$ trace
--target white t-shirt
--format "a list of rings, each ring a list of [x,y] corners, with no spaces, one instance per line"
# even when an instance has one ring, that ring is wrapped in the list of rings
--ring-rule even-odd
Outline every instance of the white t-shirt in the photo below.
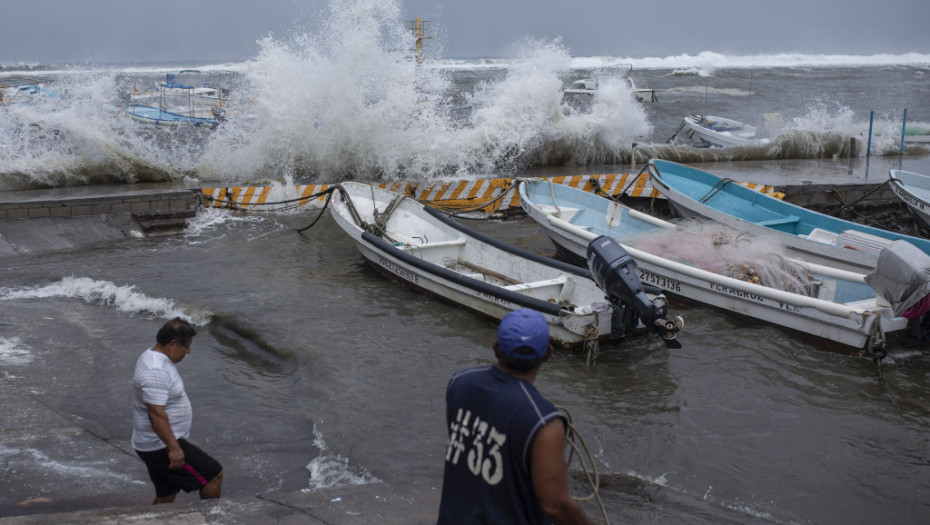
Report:
[[[133,378],[134,396],[134,421],[132,437],[132,448],[141,451],[152,451],[166,448],[166,444],[156,434],[149,419],[147,404],[164,406],[172,429],[177,439],[189,437],[192,420],[192,407],[185,391],[183,382],[174,364],[169,357],[162,353],[150,348],[141,355],[137,360]]]

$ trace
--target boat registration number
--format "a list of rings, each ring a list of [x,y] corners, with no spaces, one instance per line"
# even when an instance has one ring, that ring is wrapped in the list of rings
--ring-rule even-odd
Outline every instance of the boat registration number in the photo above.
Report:
[[[678,281],[656,274],[639,269],[639,277],[642,282],[656,286],[664,290],[675,292],[681,292],[681,285]]]

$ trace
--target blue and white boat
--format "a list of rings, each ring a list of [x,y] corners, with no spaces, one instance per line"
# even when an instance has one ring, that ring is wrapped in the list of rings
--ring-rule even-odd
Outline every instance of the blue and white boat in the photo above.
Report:
[[[674,210],[683,217],[702,217],[726,224],[737,230],[784,245],[792,256],[814,263],[867,274],[876,265],[878,256],[882,249],[894,240],[905,240],[930,255],[930,240],[907,235],[848,221],[813,211],[746,188],[732,181],[691,167],[667,161],[651,160],[648,167],[655,188],[665,196]]]
[[[12,104],[30,104],[42,99],[59,99],[59,92],[51,90],[46,87],[53,81],[49,79],[26,77],[8,77],[4,78],[0,78],[0,106]]]
[[[640,282],[659,286],[670,298],[679,297],[791,329],[835,343],[838,350],[849,351],[848,347],[869,355],[884,345],[886,335],[904,330],[909,320],[895,315],[892,308],[865,282],[865,275],[807,263],[782,256],[764,243],[750,243],[724,225],[707,222],[687,221],[682,224],[674,224],[631,209],[619,203],[583,190],[545,180],[519,180],[520,206],[543,228],[562,254],[575,259],[584,258],[590,241],[602,235],[612,237],[637,261]]]
[[[164,82],[160,83],[157,90],[130,94],[130,103],[124,110],[132,121],[146,125],[175,127],[184,126],[204,127],[212,129],[218,126],[223,119],[225,114],[223,103],[228,90],[209,82],[202,81],[198,70],[183,70],[177,74],[167,73]],[[187,80],[182,81],[179,76]]]
[[[203,127],[212,129],[217,127],[220,122],[216,117],[200,116],[196,115],[175,113],[160,108],[149,106],[136,104],[125,107],[125,111],[132,121],[142,124],[160,127],[168,126],[172,127],[185,126]]]

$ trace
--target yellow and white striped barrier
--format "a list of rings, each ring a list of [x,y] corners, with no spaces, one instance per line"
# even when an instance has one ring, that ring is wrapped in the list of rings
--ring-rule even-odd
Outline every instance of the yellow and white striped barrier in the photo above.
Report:
[[[494,178],[441,182],[421,184],[414,182],[385,182],[374,184],[381,188],[404,194],[439,207],[492,212],[510,208],[519,208],[519,194],[515,191],[501,198],[513,185],[513,178]],[[287,187],[282,185],[260,186],[241,186],[222,188],[202,188],[204,203],[210,207],[226,207],[273,211],[282,207],[321,207],[325,201],[325,196],[311,197],[329,189],[331,184],[310,184]],[[665,198],[652,186],[648,174],[596,174],[592,175],[557,176],[539,178],[593,192],[598,188],[606,195],[651,198]],[[773,186],[752,183],[739,183],[744,186],[765,193],[774,194]],[[280,205],[276,209],[270,205]]]

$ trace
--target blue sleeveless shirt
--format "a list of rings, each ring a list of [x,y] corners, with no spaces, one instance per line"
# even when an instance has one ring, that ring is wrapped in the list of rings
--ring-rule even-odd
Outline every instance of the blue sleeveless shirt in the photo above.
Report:
[[[540,429],[555,418],[566,418],[528,382],[508,374],[495,366],[482,366],[464,369],[455,373],[449,383],[446,396],[450,438],[445,459],[444,475],[438,523],[442,525],[453,524],[549,524],[535,495],[530,474],[530,452],[535,437]]]

